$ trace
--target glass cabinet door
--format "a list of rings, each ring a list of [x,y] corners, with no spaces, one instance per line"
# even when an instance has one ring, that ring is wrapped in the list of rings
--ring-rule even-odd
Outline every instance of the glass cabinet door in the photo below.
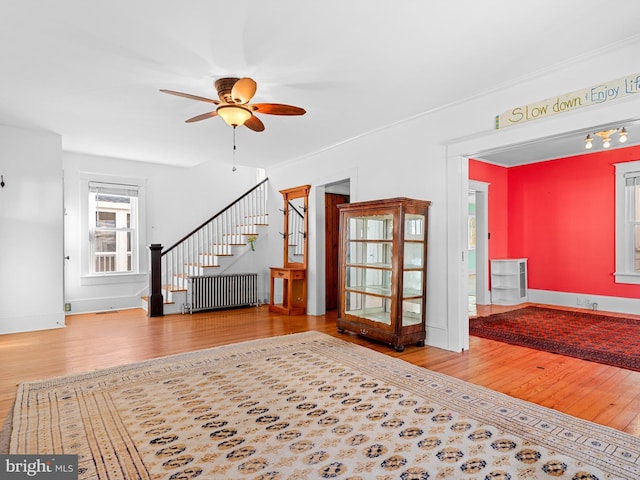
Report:
[[[416,325],[422,322],[423,314],[422,310],[423,302],[424,283],[425,245],[425,216],[416,214],[406,214],[404,224],[404,252],[402,306],[402,326]]]
[[[354,216],[347,219],[345,270],[345,313],[363,318],[390,326],[391,322],[392,303],[391,294],[392,283],[393,227],[393,215]]]

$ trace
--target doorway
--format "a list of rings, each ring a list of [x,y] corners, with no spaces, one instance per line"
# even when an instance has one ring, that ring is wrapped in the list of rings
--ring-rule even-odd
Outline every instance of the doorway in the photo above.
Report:
[[[468,245],[467,249],[468,283],[468,308],[469,316],[477,316],[477,306],[476,292],[477,274],[476,265],[477,261],[476,248],[477,231],[476,224],[476,194],[475,190],[469,190],[468,195],[468,227],[467,231]]]
[[[326,311],[338,309],[338,257],[340,237],[339,236],[339,210],[337,206],[345,203],[349,203],[350,197],[349,193],[350,185],[349,181],[325,186],[325,300],[325,305]]]
[[[468,203],[467,235],[468,295],[468,304],[469,316],[477,315],[477,305],[487,305],[491,304],[489,286],[489,255],[488,251],[490,236],[488,224],[488,194],[489,184],[484,182],[469,180]]]

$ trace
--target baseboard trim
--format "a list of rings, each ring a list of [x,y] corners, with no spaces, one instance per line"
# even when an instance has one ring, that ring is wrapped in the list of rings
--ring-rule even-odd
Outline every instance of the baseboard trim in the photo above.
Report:
[[[61,328],[65,327],[65,317],[63,313],[53,313],[49,314],[29,315],[19,316],[21,315],[0,316],[0,334],[16,333]]]
[[[141,308],[141,302],[140,295],[127,296],[94,298],[84,299],[66,299],[65,302],[71,304],[71,311],[66,312],[67,315],[101,312],[115,310],[123,310],[137,308]]]
[[[629,314],[637,314],[640,310],[640,299],[605,296],[579,293],[563,292],[559,292],[529,289],[528,294],[528,301],[534,303],[538,303],[557,306],[588,309],[598,311],[611,312]]]

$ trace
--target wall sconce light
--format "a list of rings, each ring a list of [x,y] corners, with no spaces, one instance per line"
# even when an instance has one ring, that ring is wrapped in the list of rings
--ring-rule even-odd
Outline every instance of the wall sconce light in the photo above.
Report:
[[[619,127],[617,128],[594,132],[593,136],[594,135],[602,138],[602,144],[603,148],[609,148],[611,145],[611,136],[617,132],[619,135],[619,142],[624,144],[627,140],[628,133],[624,127]],[[587,134],[585,138],[585,148],[590,150],[593,146],[593,138],[591,134]]]
[[[4,180],[3,175],[0,175],[0,188],[4,188],[5,184]]]

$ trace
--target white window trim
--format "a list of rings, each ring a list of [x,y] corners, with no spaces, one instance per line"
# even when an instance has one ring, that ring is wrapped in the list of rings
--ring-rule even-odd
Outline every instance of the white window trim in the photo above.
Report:
[[[80,285],[93,285],[138,283],[147,279],[148,265],[148,254],[146,244],[146,179],[98,175],[87,173],[80,175],[80,248],[81,268]],[[112,183],[126,185],[135,185],[138,189],[138,271],[129,273],[93,274],[91,267],[92,257],[91,259],[89,232],[89,182]]]
[[[640,274],[631,270],[632,261],[629,257],[629,253],[632,249],[628,244],[628,237],[625,231],[626,197],[625,191],[626,187],[625,182],[625,176],[630,173],[635,172],[640,172],[640,161],[621,162],[614,164],[616,172],[615,189],[615,255],[616,269],[614,276],[616,283],[633,284],[640,284]]]

